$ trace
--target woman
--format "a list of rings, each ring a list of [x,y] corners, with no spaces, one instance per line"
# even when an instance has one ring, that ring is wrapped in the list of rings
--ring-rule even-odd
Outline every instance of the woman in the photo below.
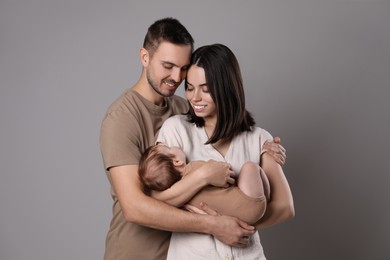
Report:
[[[181,115],[170,118],[164,124],[159,132],[158,141],[170,146],[177,146],[182,148],[190,161],[210,159],[227,161],[237,173],[245,161],[253,161],[260,165],[268,177],[271,187],[271,199],[268,204],[264,217],[255,225],[258,229],[282,222],[294,216],[294,211],[292,195],[287,181],[280,165],[269,155],[262,150],[263,143],[273,137],[265,130],[255,126],[254,119],[246,109],[244,92],[241,74],[238,62],[229,48],[220,44],[215,44],[201,47],[193,53],[185,84],[186,95],[190,105],[190,110],[187,115]],[[252,242],[245,248],[230,247],[223,244],[209,235],[189,233],[173,233],[167,259],[265,259],[258,232],[249,238]]]

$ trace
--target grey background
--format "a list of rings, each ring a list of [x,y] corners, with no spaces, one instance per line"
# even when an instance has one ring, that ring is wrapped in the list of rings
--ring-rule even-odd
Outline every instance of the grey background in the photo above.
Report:
[[[107,107],[122,91],[138,79],[141,69],[138,59],[138,52],[147,28],[153,21],[166,16],[176,16],[195,37],[196,46],[218,42],[228,45],[235,53],[240,62],[245,84],[248,108],[255,115],[258,125],[281,137],[288,152],[288,161],[285,168],[295,199],[296,216],[293,220],[262,231],[263,246],[269,259],[319,260],[324,259],[390,259],[390,214],[387,189],[389,185],[389,143],[390,7],[389,1],[340,0],[319,1],[116,1],[68,0],[0,0],[0,157],[1,163],[0,186],[0,259],[9,260],[31,259],[36,260],[102,259],[105,238],[111,214],[111,200],[98,145],[100,122]]]

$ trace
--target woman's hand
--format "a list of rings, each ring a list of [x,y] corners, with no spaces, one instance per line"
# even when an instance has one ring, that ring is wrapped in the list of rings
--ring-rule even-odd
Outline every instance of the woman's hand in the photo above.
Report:
[[[235,183],[235,179],[238,175],[232,171],[230,164],[224,162],[220,162],[212,160],[209,160],[205,165],[198,169],[202,172],[202,179],[203,178],[209,186],[210,185],[220,187],[227,187]]]

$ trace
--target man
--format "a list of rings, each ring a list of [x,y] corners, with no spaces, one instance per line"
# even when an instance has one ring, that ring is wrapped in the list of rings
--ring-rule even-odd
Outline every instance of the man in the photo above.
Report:
[[[253,227],[233,217],[194,214],[168,205],[145,195],[138,176],[138,162],[143,151],[155,142],[155,138],[164,120],[175,114],[187,112],[188,108],[187,101],[180,97],[173,95],[185,77],[191,54],[193,50],[193,38],[186,29],[178,20],[171,18],[166,18],[157,21],[148,28],[143,47],[140,51],[140,60],[143,67],[141,75],[139,79],[132,88],[124,92],[108,109],[102,123],[100,141],[101,150],[107,175],[112,187],[113,205],[113,215],[106,241],[105,259],[165,259],[169,243],[170,231],[181,232],[197,232],[211,234],[224,243],[229,245],[241,247],[246,245],[248,241],[245,237],[252,235],[255,231]],[[204,169],[205,174],[227,175],[224,171],[216,166],[214,168]],[[284,162],[284,149],[279,146],[270,146],[280,152],[274,156]]]

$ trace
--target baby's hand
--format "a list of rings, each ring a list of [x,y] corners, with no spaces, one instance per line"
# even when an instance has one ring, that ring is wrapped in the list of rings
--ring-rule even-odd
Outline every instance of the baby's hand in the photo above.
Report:
[[[203,167],[202,165],[202,170],[204,171],[206,182],[210,185],[220,187],[227,187],[235,183],[235,179],[236,175],[231,169],[230,165],[228,163],[215,161],[214,160],[210,160]]]

